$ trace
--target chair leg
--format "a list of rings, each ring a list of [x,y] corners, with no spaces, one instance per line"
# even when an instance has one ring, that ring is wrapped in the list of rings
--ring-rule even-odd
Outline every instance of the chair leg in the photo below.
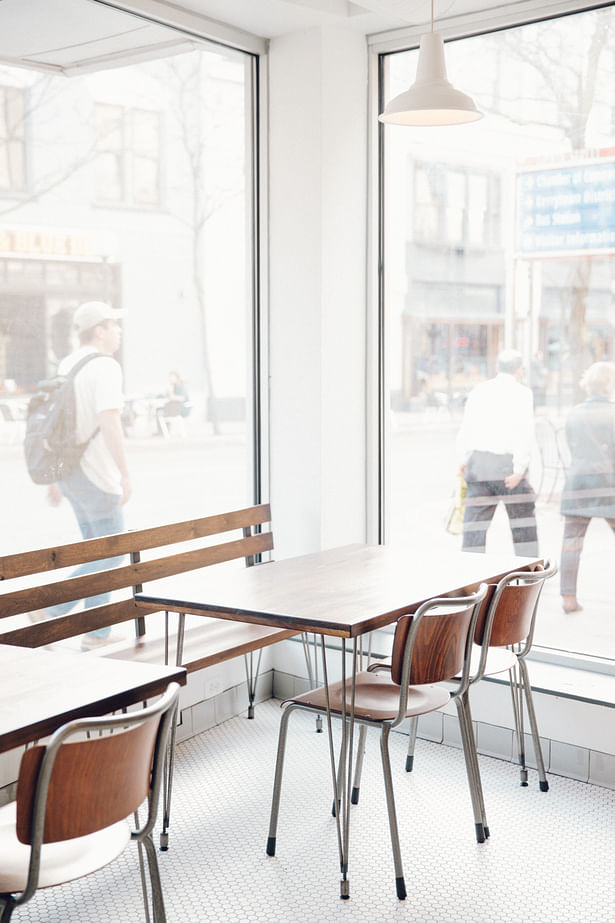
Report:
[[[16,906],[14,900],[11,896],[6,897],[8,898],[3,898],[4,902],[0,908],[1,912],[0,919],[0,923],[7,923],[11,918],[13,911]]]
[[[361,725],[360,728],[356,760],[354,780],[351,796],[351,803],[356,805],[359,801],[360,784],[365,747],[367,729],[365,725]]]
[[[468,781],[474,817],[476,838],[478,843],[483,843],[489,835],[489,830],[486,820],[483,795],[475,741],[472,727],[468,696],[467,693],[454,699],[457,709]]]
[[[406,759],[406,771],[411,773],[413,766],[414,754],[417,734],[418,724],[418,717],[414,716],[409,719],[409,734],[408,749]]]
[[[143,843],[147,857],[150,876],[152,895],[153,923],[166,923],[166,916],[156,852],[151,835],[147,834],[143,839]]]
[[[269,830],[266,851],[267,855],[274,856],[276,849],[276,842],[277,826],[285,750],[289,717],[293,710],[293,706],[289,705],[283,713],[280,724],[272,801]]]
[[[391,840],[394,861],[397,895],[400,900],[405,900],[407,893],[404,878],[395,806],[388,742],[390,730],[390,726],[385,724],[382,728],[380,742],[381,755],[389,821]]]
[[[528,669],[524,659],[519,659],[519,664],[532,735],[539,779],[539,787],[541,791],[545,792],[549,790],[549,785],[547,780],[534,706]]]
[[[162,831],[160,835],[160,851],[167,851],[169,838],[168,830],[170,823],[171,800],[174,768],[174,759],[176,738],[177,716],[173,721],[170,733],[169,741],[165,755],[165,765],[163,773],[163,812]]]
[[[520,783],[521,787],[527,787],[528,783],[528,771],[526,766],[525,753],[525,742],[523,712],[523,702],[521,681],[516,669],[518,668],[514,667],[509,671],[509,680],[517,742],[518,761],[520,768]]]

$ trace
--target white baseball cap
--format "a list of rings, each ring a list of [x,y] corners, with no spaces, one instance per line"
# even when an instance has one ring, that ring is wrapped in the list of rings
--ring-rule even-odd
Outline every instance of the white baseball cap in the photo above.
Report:
[[[108,320],[117,320],[121,318],[123,312],[112,308],[110,305],[102,302],[92,301],[80,305],[74,313],[73,322],[76,329],[79,333],[86,331]]]

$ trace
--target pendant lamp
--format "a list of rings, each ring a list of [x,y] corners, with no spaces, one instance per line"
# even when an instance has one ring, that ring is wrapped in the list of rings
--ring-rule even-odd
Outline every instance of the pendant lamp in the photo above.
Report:
[[[447,78],[443,39],[440,34],[434,32],[434,0],[431,0],[431,31],[421,37],[416,78],[415,83],[407,90],[390,101],[378,120],[384,123],[411,126],[441,126],[468,123],[482,118],[482,113],[478,111],[474,102],[470,96],[454,88]]]

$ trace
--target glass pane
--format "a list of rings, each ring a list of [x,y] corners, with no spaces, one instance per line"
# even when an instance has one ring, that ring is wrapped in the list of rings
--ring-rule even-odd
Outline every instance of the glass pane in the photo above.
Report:
[[[101,150],[114,151],[121,151],[123,147],[122,128],[122,109],[117,106],[112,106],[100,104],[95,104],[94,109],[97,149]]]
[[[122,154],[100,153],[96,159],[95,169],[96,177],[96,197],[102,201],[122,201],[124,197],[124,189],[122,169]]]
[[[133,156],[133,163],[134,167],[133,182],[134,200],[136,203],[155,204],[159,203],[159,174],[157,161],[147,157]]]
[[[27,405],[39,381],[67,369],[66,357],[83,344],[73,324],[76,309],[85,302],[103,302],[123,311],[120,349],[115,350],[95,332],[109,329],[99,322],[89,328],[95,349],[115,352],[114,379],[98,391],[97,414],[109,409],[120,422],[133,492],[121,509],[124,527],[134,529],[243,507],[253,502],[252,439],[252,251],[246,229],[251,224],[251,59],[239,53],[203,47],[148,62],[69,78],[2,67],[8,82],[42,84],[28,119],[32,196],[4,216],[0,252],[0,449],[4,475],[0,480],[2,518],[1,554],[77,540],[88,528],[76,515],[67,490],[57,506],[48,500],[46,487],[33,484],[25,467],[22,443]],[[89,443],[80,469],[96,488],[117,501],[123,490],[117,467],[100,449],[101,432]],[[86,439],[91,407],[83,399],[79,426]],[[165,212],[139,208],[137,203],[156,204],[164,191]],[[8,176],[6,148],[0,148],[0,181]]]
[[[158,114],[135,110],[132,114],[133,144],[133,148],[136,153],[155,155],[159,152],[159,118]]]
[[[545,589],[536,636],[540,645],[615,659],[615,634],[610,611],[613,588],[611,561],[615,551],[615,505],[610,498],[615,486],[615,415],[610,370],[583,377],[595,363],[615,361],[615,132],[612,114],[615,109],[615,10],[606,8],[446,44],[446,58],[451,83],[474,97],[486,118],[471,125],[431,129],[385,128],[385,310],[389,421],[386,509],[386,540],[461,549],[462,524],[446,531],[459,469],[464,464],[470,494],[476,482],[476,452],[512,457],[516,475],[523,453],[495,403],[479,405],[481,383],[496,376],[498,354],[505,348],[520,351],[526,397],[530,398],[527,457],[528,505],[498,502],[486,533],[486,552],[514,550],[507,509],[526,518],[529,532],[516,534],[518,551],[536,520],[540,553],[562,562],[563,577],[551,580]],[[385,100],[407,88],[415,79],[416,51],[386,56]],[[475,503],[466,502],[465,547],[473,529],[480,550],[484,534]],[[469,447],[463,442],[473,406],[483,406]],[[512,497],[500,471],[494,497]],[[584,525],[588,525],[575,587],[575,573]],[[493,514],[495,500],[485,500],[483,515]],[[530,490],[537,496],[533,516]],[[591,416],[596,404],[605,412]]]

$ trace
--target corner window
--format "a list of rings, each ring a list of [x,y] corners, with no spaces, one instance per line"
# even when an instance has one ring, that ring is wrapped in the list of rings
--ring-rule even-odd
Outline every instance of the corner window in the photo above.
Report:
[[[596,363],[615,363],[615,137],[612,114],[615,109],[615,9],[611,6],[445,43],[448,72],[452,83],[473,97],[486,116],[475,124],[445,128],[383,127],[382,179],[385,253],[383,269],[385,456],[383,503],[384,539],[425,547],[461,549],[461,525],[448,520],[461,462],[457,439],[468,397],[478,385],[497,374],[497,356],[505,347],[522,353],[524,384],[532,392],[533,432],[527,477],[536,496],[535,509],[540,554],[558,560],[561,572],[545,588],[535,641],[540,646],[590,658],[615,660],[615,635],[612,616],[612,563],[615,555],[615,503],[610,500],[615,482],[615,431],[605,422],[601,438],[579,421],[600,400],[615,421],[615,389],[596,391]],[[389,49],[382,53],[385,101],[406,89],[415,79],[418,50]],[[514,547],[504,502],[499,504],[487,531],[486,552],[512,552]],[[601,503],[585,502],[592,491]],[[569,503],[571,492],[578,502],[574,510]]]
[[[47,489],[32,482],[26,470],[22,443],[28,404],[40,381],[53,377],[81,344],[74,313],[84,302],[103,302],[121,310],[121,345],[113,351],[122,372],[122,395],[118,382],[100,397],[119,411],[133,494],[122,508],[126,530],[187,519],[260,503],[258,392],[259,373],[256,233],[250,233],[258,219],[256,87],[259,61],[255,55],[195,40],[188,43],[169,28],[163,55],[93,71],[63,74],[1,65],[0,71],[0,189],[24,186],[24,138],[28,143],[28,196],[3,205],[0,232],[0,499],[4,527],[0,542],[5,553],[80,540],[80,524],[69,498],[48,498]],[[114,480],[99,478],[98,486],[111,494]],[[28,102],[27,134],[24,130],[25,98]],[[127,17],[128,32],[136,20]]]

